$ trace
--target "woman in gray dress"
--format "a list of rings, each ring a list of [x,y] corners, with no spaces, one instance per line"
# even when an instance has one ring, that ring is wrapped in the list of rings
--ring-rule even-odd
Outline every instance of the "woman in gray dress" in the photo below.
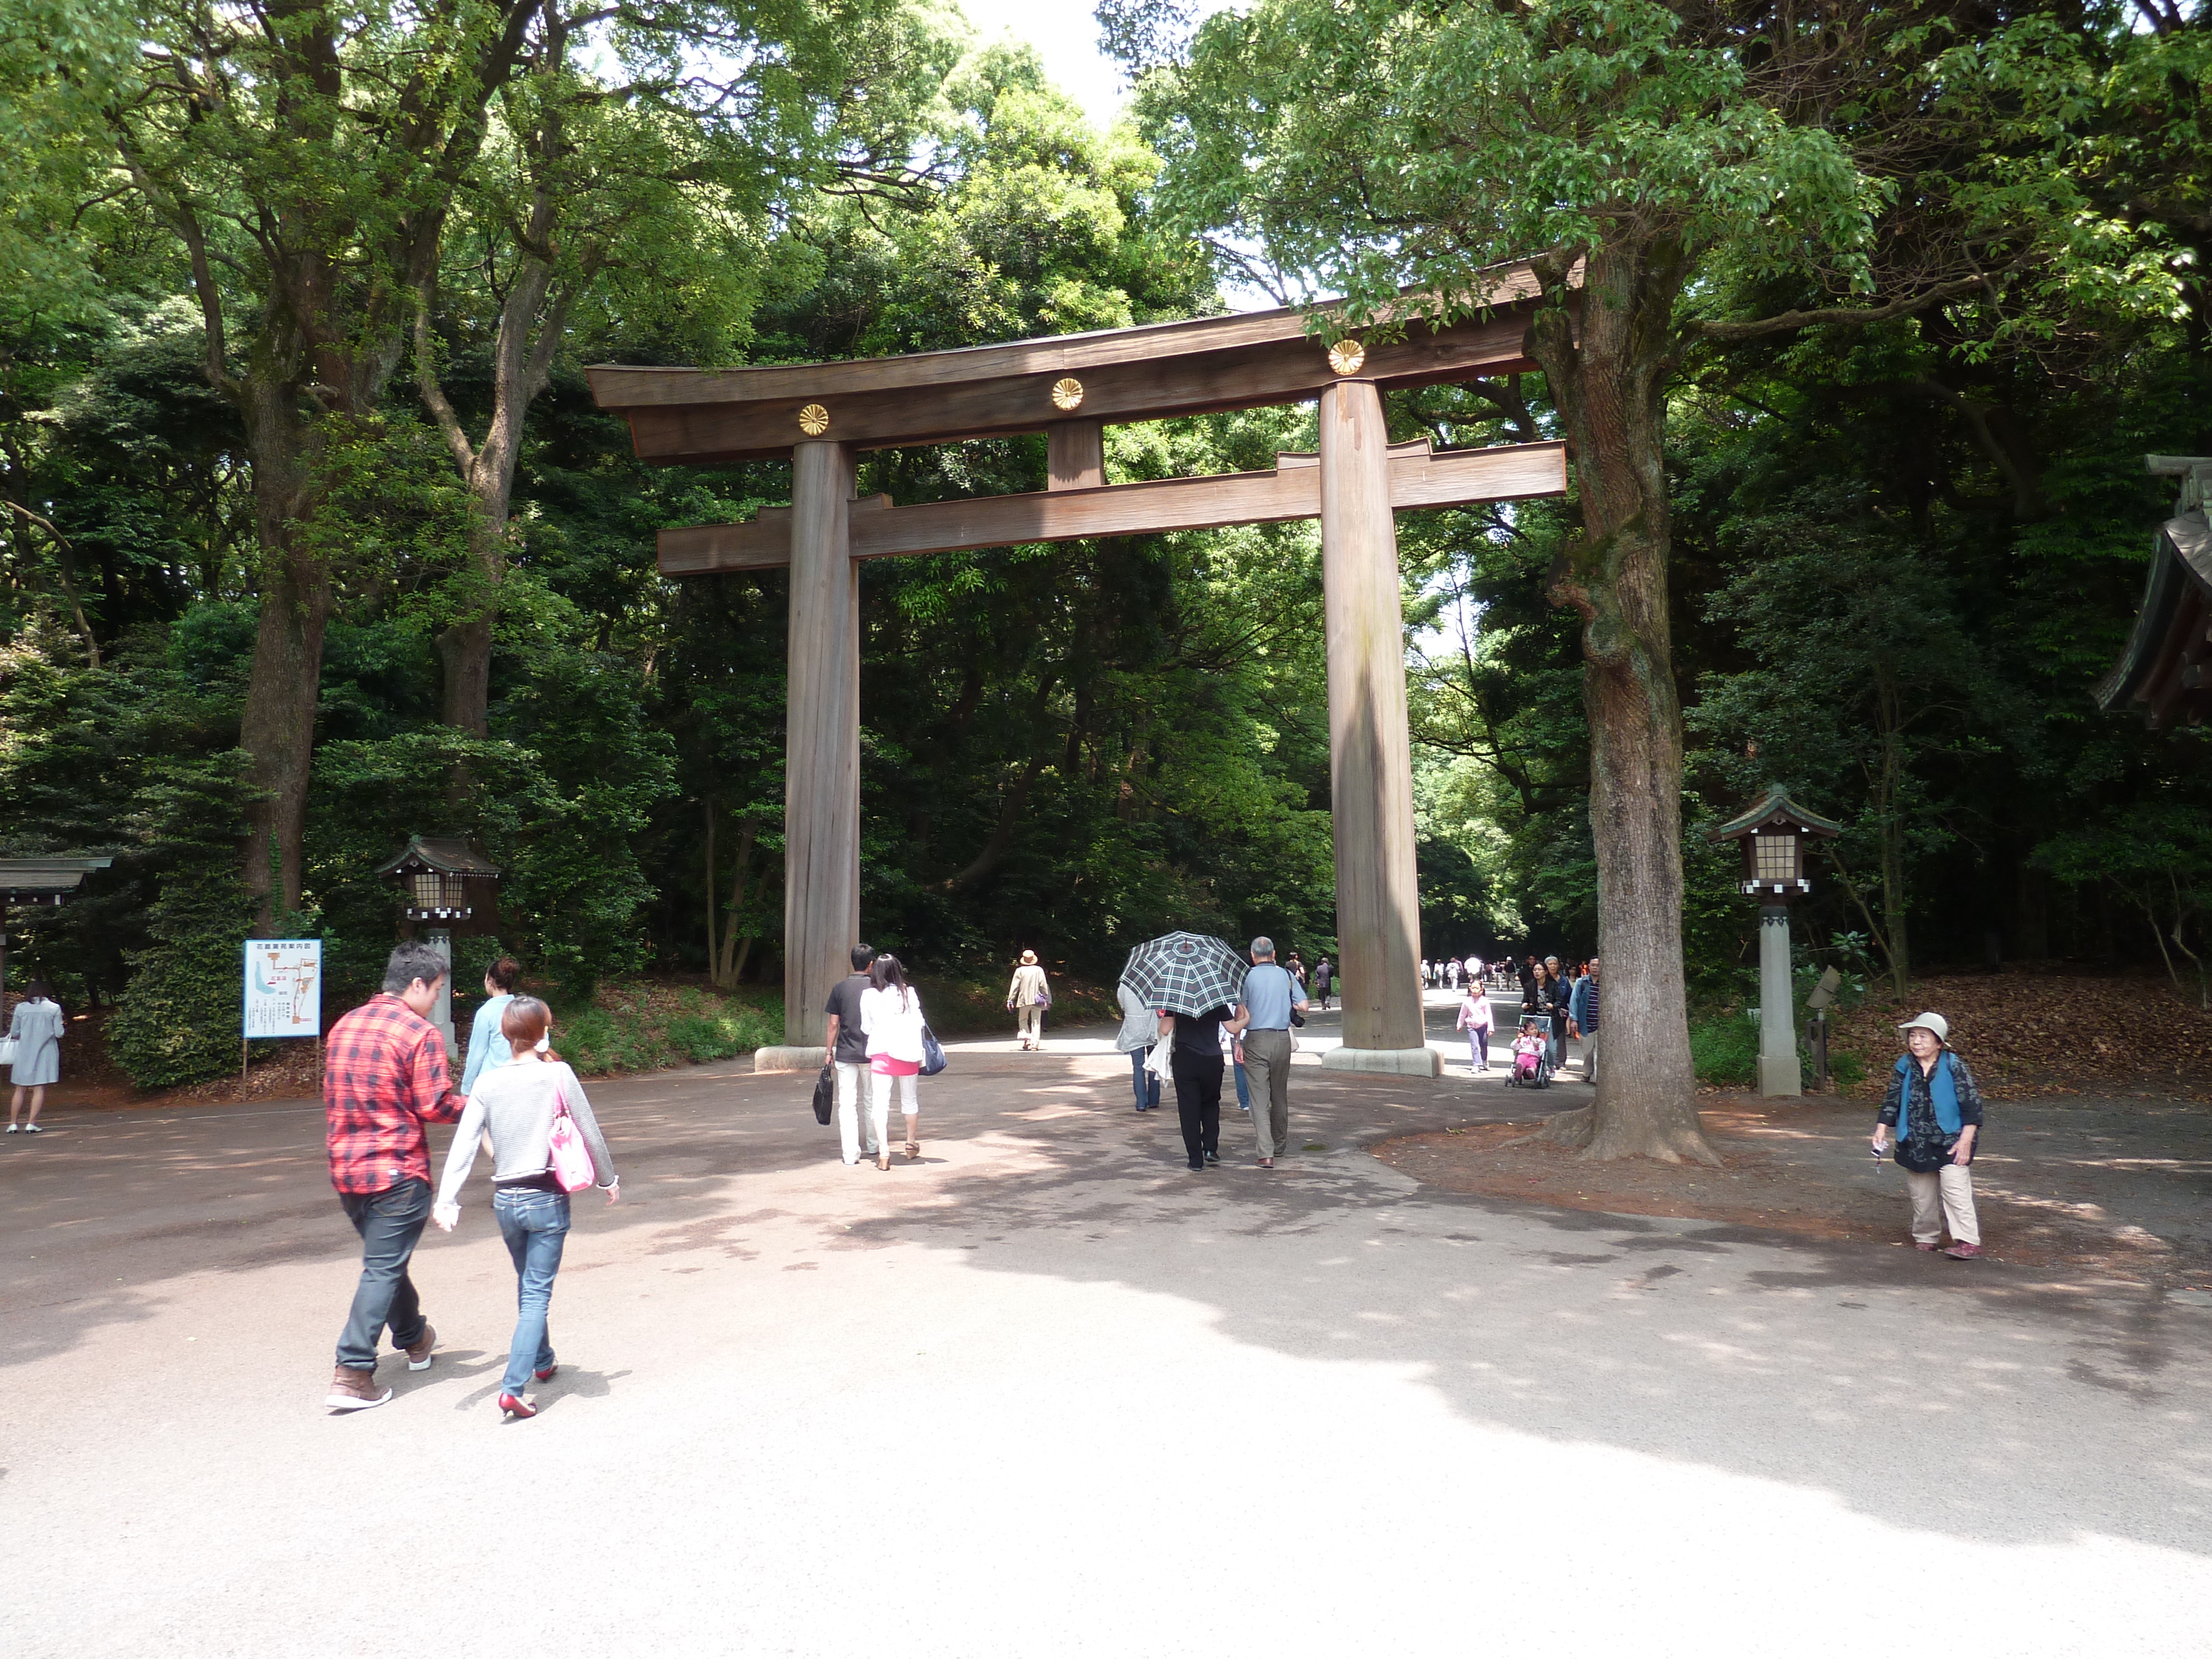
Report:
[[[64,1030],[64,1014],[43,980],[33,980],[14,1009],[9,1035],[17,1045],[10,1078],[14,1086],[7,1133],[42,1132],[37,1120],[43,1103],[46,1086],[59,1080],[58,1043]],[[18,1125],[27,1092],[29,1102],[27,1123]]]

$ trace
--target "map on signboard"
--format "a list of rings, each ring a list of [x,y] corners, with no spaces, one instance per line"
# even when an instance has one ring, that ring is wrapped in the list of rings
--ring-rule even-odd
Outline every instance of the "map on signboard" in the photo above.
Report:
[[[247,1038],[313,1037],[320,1035],[320,939],[277,940],[251,939],[245,942],[243,1036]]]

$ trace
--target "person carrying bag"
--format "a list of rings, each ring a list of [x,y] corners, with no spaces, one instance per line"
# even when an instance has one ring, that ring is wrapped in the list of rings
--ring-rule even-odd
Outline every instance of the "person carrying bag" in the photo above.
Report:
[[[459,1221],[459,1194],[473,1167],[480,1139],[488,1133],[495,1158],[493,1209],[518,1277],[518,1317],[496,1401],[506,1420],[528,1419],[540,1410],[526,1385],[553,1377],[557,1368],[549,1328],[550,1300],[570,1226],[570,1194],[597,1180],[614,1204],[619,1197],[619,1178],[586,1093],[572,1068],[550,1048],[550,1011],[535,997],[516,996],[501,1016],[501,1030],[514,1056],[508,1064],[482,1074],[463,1111],[445,1166],[433,1220],[448,1232]]]

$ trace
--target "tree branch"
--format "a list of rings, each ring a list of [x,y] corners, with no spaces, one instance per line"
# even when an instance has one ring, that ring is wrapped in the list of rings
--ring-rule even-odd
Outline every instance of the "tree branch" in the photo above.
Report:
[[[1904,296],[1883,305],[1866,307],[1833,307],[1785,312],[1769,318],[1732,323],[1696,319],[1686,325],[1689,333],[1721,344],[1733,344],[1814,326],[1838,325],[1864,326],[1916,313],[1943,301],[1979,289],[1995,294],[1994,282],[1985,275],[1978,274],[1933,285],[1917,295]]]
[[[203,316],[205,341],[204,372],[211,388],[234,403],[240,398],[240,386],[228,368],[225,325],[221,297],[214,280],[204,234],[189,204],[162,190],[132,155],[121,133],[117,133],[117,149],[142,196],[157,213],[168,219],[188,250],[190,267]]]
[[[465,483],[471,478],[476,461],[475,451],[441,386],[434,365],[434,345],[429,323],[434,276],[424,278],[416,284],[414,343],[418,391],[427,408],[431,411]]]

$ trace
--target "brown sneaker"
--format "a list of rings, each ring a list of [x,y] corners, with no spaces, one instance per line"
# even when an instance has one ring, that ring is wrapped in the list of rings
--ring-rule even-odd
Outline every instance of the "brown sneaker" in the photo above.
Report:
[[[392,1392],[389,1388],[378,1390],[374,1372],[339,1365],[335,1370],[334,1379],[325,1401],[326,1407],[334,1412],[348,1413],[379,1407],[391,1399]]]
[[[426,1322],[422,1334],[419,1340],[404,1350],[409,1369],[413,1371],[422,1371],[429,1368],[432,1362],[432,1352],[436,1339],[435,1328]]]
[[[1954,1243],[1951,1247],[1942,1252],[1948,1257],[1959,1260],[1972,1260],[1979,1258],[1982,1253],[1978,1243]]]

